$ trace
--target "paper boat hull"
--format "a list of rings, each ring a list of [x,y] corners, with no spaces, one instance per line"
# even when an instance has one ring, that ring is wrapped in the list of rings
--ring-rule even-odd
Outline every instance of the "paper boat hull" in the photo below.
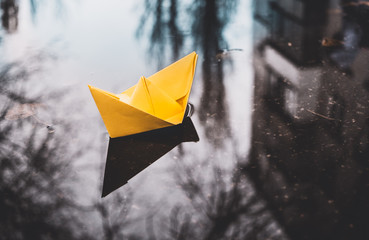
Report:
[[[119,100],[119,98],[112,96],[111,93],[105,91],[91,86],[89,86],[94,99],[101,115],[110,137],[113,138],[130,135],[155,129],[171,126],[174,125],[156,117],[139,110]]]

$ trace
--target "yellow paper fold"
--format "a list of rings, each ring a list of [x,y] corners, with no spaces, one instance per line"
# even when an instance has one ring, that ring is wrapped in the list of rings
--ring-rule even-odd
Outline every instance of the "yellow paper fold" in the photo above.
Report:
[[[115,94],[90,86],[89,87],[93,97],[101,115],[110,137],[115,138],[165,127],[182,123],[192,85],[198,55],[194,52],[147,78],[141,77],[138,83],[120,94]]]
[[[133,92],[131,98],[130,96],[129,104],[140,110],[150,114],[156,117],[152,102],[151,94],[149,92],[147,80],[146,81],[145,77],[141,77]]]

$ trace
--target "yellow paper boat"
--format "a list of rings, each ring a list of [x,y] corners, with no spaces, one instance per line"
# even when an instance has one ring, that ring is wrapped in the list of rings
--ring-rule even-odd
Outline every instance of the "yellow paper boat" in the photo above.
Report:
[[[89,85],[90,90],[109,134],[111,138],[120,137],[175,125],[182,123],[192,85],[198,55],[194,52],[181,59],[147,78],[141,77],[138,83],[120,94],[114,94],[94,87]]]

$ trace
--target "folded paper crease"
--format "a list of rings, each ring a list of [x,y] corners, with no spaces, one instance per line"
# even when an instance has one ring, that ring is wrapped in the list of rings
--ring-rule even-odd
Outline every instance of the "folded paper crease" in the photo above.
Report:
[[[90,90],[109,134],[111,138],[120,137],[175,125],[182,123],[192,85],[198,55],[194,51],[192,53],[147,78],[141,77],[138,83],[120,94],[116,94],[105,91],[89,85]]]

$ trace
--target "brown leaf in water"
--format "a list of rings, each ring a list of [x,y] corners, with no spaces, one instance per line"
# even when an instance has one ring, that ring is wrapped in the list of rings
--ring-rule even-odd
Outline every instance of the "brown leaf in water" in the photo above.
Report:
[[[322,46],[327,47],[341,46],[345,43],[342,41],[330,38],[323,38],[321,42]]]
[[[25,104],[17,104],[10,109],[8,111],[5,116],[5,119],[9,120],[13,120],[22,119],[32,116],[36,114],[36,109],[42,104],[36,103],[30,103],[32,104],[27,103]]]
[[[360,1],[358,2],[349,2],[343,5],[344,6],[358,6],[362,5],[369,6],[369,2],[364,1]]]

